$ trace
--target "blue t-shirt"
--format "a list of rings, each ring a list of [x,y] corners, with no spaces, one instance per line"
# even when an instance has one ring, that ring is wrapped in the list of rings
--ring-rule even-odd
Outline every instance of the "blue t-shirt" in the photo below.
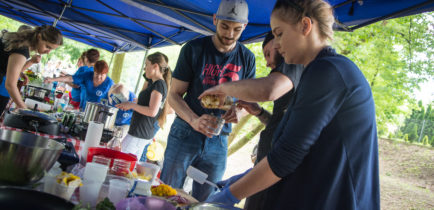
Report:
[[[10,97],[10,96],[6,88],[5,89],[6,76],[4,76],[2,80],[2,83],[0,85],[0,95],[6,97]]]
[[[131,119],[133,111],[132,109],[124,111],[119,109],[117,113],[116,119],[115,121],[115,125],[118,126],[124,125],[128,125],[131,123]],[[136,97],[136,95],[130,91],[129,92],[129,100],[127,101],[133,102]],[[118,104],[113,101],[110,105],[115,106],[116,104]]]
[[[357,66],[349,59],[336,53],[332,48],[326,47],[318,55],[305,69],[298,87],[279,126],[275,131],[271,153],[267,156],[270,167],[274,174],[282,178],[279,182],[269,188],[266,203],[268,209],[280,209],[285,206],[295,209],[362,209],[371,210],[380,209],[377,135],[375,113],[375,107],[371,90],[367,80]]]
[[[84,109],[86,104],[86,90],[79,87],[77,88],[73,88],[71,92],[72,101],[80,102],[80,108]],[[82,66],[77,70],[73,76],[73,77],[87,72],[93,72],[93,67],[86,66]],[[82,84],[75,84],[79,86],[84,85]]]
[[[254,78],[256,67],[254,54],[242,44],[238,42],[233,50],[227,53],[222,53],[217,50],[213,44],[211,35],[188,42],[181,50],[173,76],[175,78],[182,81],[189,82],[188,88],[184,98],[189,107],[199,116],[206,114],[211,114],[219,116],[225,113],[225,111],[216,109],[206,109],[201,106],[198,96],[204,91],[212,87],[225,82],[236,81],[243,79]],[[230,134],[231,129],[230,124],[226,123],[222,131]]]
[[[111,87],[114,83],[112,79],[111,78],[107,76],[104,82],[98,86],[94,88],[93,81],[93,72],[88,71],[84,73],[76,75],[73,76],[73,83],[78,84],[82,84],[81,88],[85,90],[86,94],[86,99],[83,105],[80,101],[80,108],[85,108],[86,103],[87,101],[92,102],[100,102],[102,98],[103,99],[108,99],[108,92]]]

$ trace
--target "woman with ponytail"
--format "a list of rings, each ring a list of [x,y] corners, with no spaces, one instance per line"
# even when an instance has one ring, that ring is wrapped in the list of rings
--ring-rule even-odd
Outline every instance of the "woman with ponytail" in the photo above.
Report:
[[[5,86],[9,94],[15,103],[17,108],[27,108],[21,96],[17,86],[18,79],[22,70],[30,66],[26,64],[26,60],[30,57],[30,51],[34,51],[37,54],[47,54],[52,50],[63,44],[63,36],[59,30],[51,26],[43,25],[45,26],[38,26],[31,30],[24,30],[20,32],[7,32],[1,37],[0,46],[0,75],[1,81],[6,74],[6,79]],[[36,56],[35,58],[32,58],[32,63],[36,63],[40,61],[40,56]],[[4,111],[4,107],[0,109],[0,113]],[[1,99],[5,101],[9,99]]]
[[[133,110],[133,114],[130,127],[127,135],[122,142],[122,152],[135,154],[139,158],[141,157],[145,147],[150,143],[155,134],[154,131],[154,125],[157,120],[160,127],[164,125],[166,120],[166,116],[169,111],[169,107],[167,104],[166,97],[170,87],[172,72],[168,65],[168,61],[167,56],[160,52],[156,52],[148,56],[145,63],[145,77],[148,79],[147,84],[140,93],[138,98],[137,103],[131,102],[124,102],[115,106],[122,110]]]

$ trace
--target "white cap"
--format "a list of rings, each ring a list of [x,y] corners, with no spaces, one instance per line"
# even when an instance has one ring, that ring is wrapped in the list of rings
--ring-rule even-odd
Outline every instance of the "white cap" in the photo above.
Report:
[[[216,16],[217,19],[225,20],[247,24],[248,22],[248,6],[246,1],[244,0],[221,0]]]

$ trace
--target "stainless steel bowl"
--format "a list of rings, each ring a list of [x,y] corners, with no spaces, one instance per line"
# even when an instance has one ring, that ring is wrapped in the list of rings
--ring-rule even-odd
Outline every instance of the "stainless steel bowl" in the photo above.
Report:
[[[65,146],[53,140],[29,133],[9,130],[0,130],[0,184],[21,185],[26,185],[34,183],[41,179],[43,176],[45,171],[48,171],[53,165],[60,155]]]

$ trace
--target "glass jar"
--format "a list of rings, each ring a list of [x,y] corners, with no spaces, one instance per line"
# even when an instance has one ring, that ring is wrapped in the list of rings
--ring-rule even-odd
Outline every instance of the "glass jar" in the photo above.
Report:
[[[110,173],[114,175],[121,176],[126,176],[129,174],[130,170],[131,163],[132,162],[121,159],[114,159],[113,161],[113,165],[111,169],[110,168]]]

